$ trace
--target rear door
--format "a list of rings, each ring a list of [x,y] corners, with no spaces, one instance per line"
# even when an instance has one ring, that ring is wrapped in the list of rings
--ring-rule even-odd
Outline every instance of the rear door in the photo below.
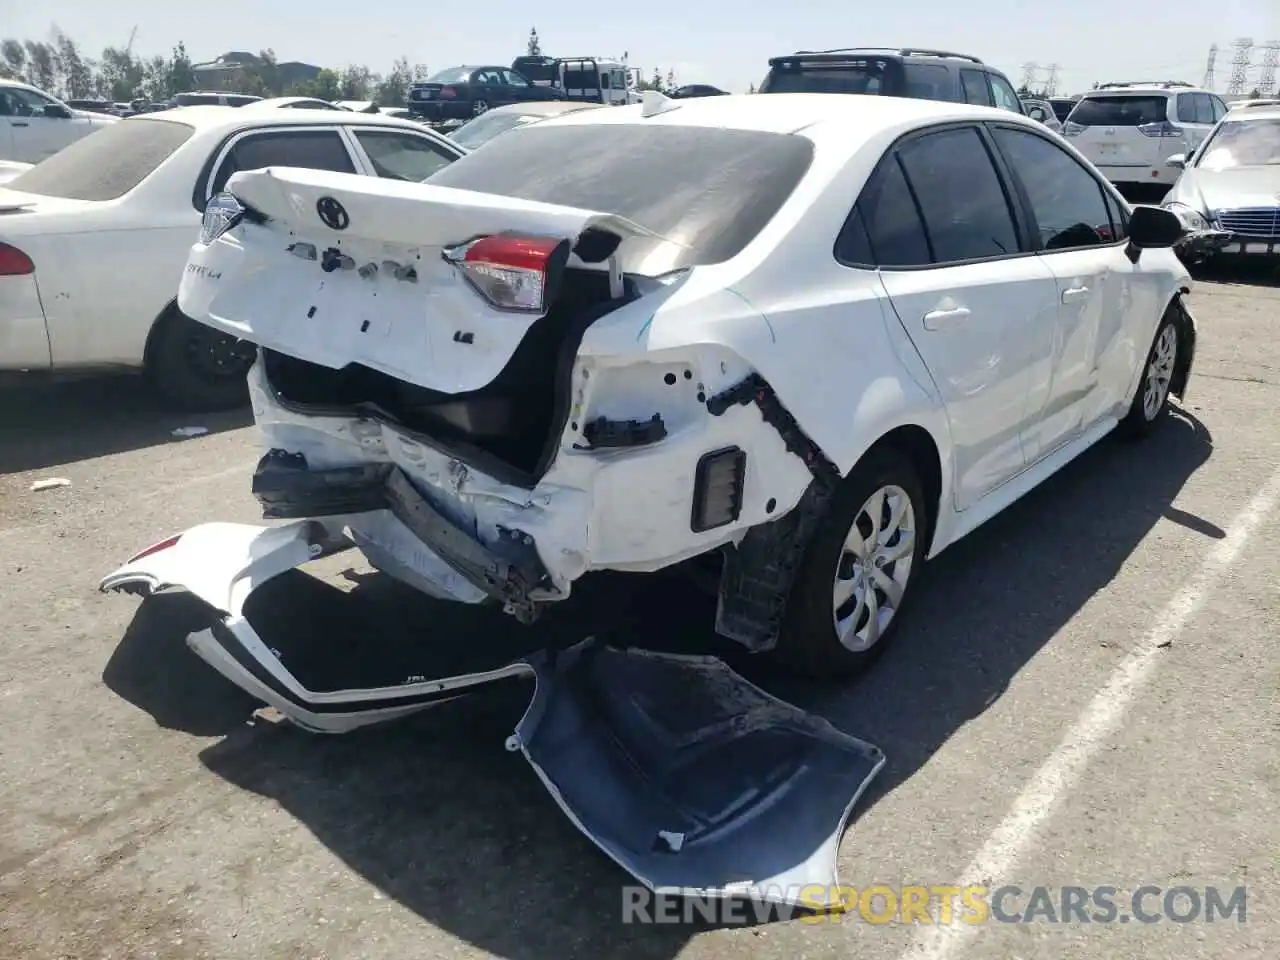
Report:
[[[1024,113],[1021,102],[1011,84],[1000,74],[988,71],[987,78],[991,88],[994,102],[996,107],[1020,114]]]
[[[1168,154],[1179,151],[1171,148],[1169,136],[1161,133],[1162,125],[1167,126],[1170,98],[1162,92],[1122,92],[1086,95],[1077,104],[1068,119],[1068,131],[1074,138],[1075,145],[1093,164],[1113,168],[1134,168],[1133,178],[1146,180],[1141,170],[1162,165]]]
[[[1098,178],[1061,147],[1035,132],[1011,126],[993,126],[993,138],[1016,182],[1032,217],[1031,240],[1056,280],[1058,304],[1054,338],[1038,342],[1032,361],[1031,391],[1028,402],[1028,423],[1021,440],[1028,463],[1037,461],[1088,428],[1103,411],[1098,395],[1102,381],[1100,362],[1106,346],[1117,339],[1124,310],[1125,277],[1133,268],[1125,256],[1123,224],[1113,222],[1114,200]]]
[[[510,91],[502,77],[501,71],[497,68],[483,68],[472,72],[470,83],[472,100],[478,110],[483,101],[485,110],[511,102]]]
[[[857,204],[885,290],[896,313],[930,371],[946,407],[954,448],[953,465],[956,510],[965,510],[1025,468],[1020,436],[1027,429],[1035,359],[1051,351],[1057,319],[1058,290],[1053,274],[1038,257],[1023,255],[1024,242],[1016,206],[996,167],[984,133],[977,126],[954,126],[911,136],[885,157]]]
[[[993,106],[994,102],[987,80],[985,71],[965,68],[960,70],[960,77],[962,92],[965,102],[976,105]]]

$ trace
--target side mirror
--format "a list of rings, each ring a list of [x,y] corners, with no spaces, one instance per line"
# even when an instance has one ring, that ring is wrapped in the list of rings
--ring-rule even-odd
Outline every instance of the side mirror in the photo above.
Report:
[[[60,104],[47,104],[43,110],[44,117],[58,119],[71,119],[72,115],[71,110]]]
[[[1165,163],[1168,167],[1180,169],[1185,169],[1187,157],[1185,154],[1176,154],[1167,158]]]
[[[1185,229],[1181,219],[1171,211],[1160,207],[1145,205],[1136,205],[1132,209],[1128,226],[1130,259],[1136,263],[1138,253],[1144,249],[1172,248],[1185,236]]]

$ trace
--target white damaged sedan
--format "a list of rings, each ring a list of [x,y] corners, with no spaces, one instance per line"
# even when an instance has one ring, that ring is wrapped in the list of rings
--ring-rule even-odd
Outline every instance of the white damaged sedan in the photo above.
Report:
[[[589,570],[651,571],[723,550],[718,631],[754,649],[773,649],[814,674],[841,672],[865,664],[892,634],[921,564],[1040,483],[1117,426],[1148,431],[1186,386],[1196,343],[1187,272],[1171,250],[1183,228],[1170,212],[1128,205],[1066,142],[1035,122],[968,105],[858,97],[792,95],[672,101],[567,115],[519,130],[417,185],[279,167],[237,174],[210,206],[179,292],[187,315],[261,347],[249,384],[266,453],[253,482],[267,517],[312,521],[362,550],[375,566],[429,593],[473,604],[492,598],[529,620]]]
[[[205,524],[147,548],[102,581],[103,590],[188,589],[218,613],[213,626],[188,641],[219,672],[307,729],[334,733],[406,714],[506,677],[534,676],[535,695],[507,748],[522,751],[580,830],[651,888],[794,901],[810,883],[834,890],[836,844],[854,802],[885,761],[879,750],[761,692],[718,662],[586,644],[519,657],[432,632],[429,618],[403,613],[412,631],[378,667],[379,637],[353,630],[349,659],[322,670],[304,645],[284,650],[264,632],[279,575],[327,554],[357,546],[375,567],[427,594],[466,603],[496,602],[525,622],[566,596],[588,570],[654,571],[700,557],[719,558],[718,632],[823,677],[867,666],[896,631],[924,562],[1015,501],[1115,429],[1145,435],[1188,386],[1196,344],[1188,275],[1171,248],[1184,236],[1179,217],[1156,207],[1130,208],[1086,160],[1040,122],[991,108],[897,98],[785,94],[674,100],[650,94],[642,105],[574,113],[514,130],[417,185],[281,167],[237,173],[209,205],[178,296],[184,314],[260,348],[248,380],[265,452],[252,483],[266,516],[284,525]],[[466,646],[470,664],[443,675],[424,665],[430,650]]]

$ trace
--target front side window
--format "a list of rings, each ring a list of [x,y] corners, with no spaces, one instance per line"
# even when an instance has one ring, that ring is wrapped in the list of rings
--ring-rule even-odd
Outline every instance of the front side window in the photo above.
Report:
[[[1015,91],[1006,79],[996,73],[989,73],[988,76],[996,107],[1022,114],[1022,109],[1021,103]]]
[[[897,148],[903,170],[918,204],[935,262],[943,263],[1009,255],[1020,249],[1009,203],[988,151],[977,129],[971,127],[940,131],[915,138]]]
[[[993,135],[1006,160],[1025,188],[1036,223],[1041,247],[1049,251],[1100,245],[1113,241],[1113,226],[1101,184],[1069,154],[1044,138],[1024,131],[998,127]]]
[[[344,141],[336,130],[280,130],[247,135],[238,140],[223,161],[210,186],[210,193],[216,194],[224,188],[231,175],[240,171],[255,170],[273,166],[285,166],[354,174],[356,170]]]
[[[357,140],[365,151],[379,177],[412,182],[421,182],[457,158],[426,138],[392,131],[357,130],[355,134]]]
[[[526,87],[530,86],[527,80],[515,72],[508,70],[503,70],[502,75],[505,82],[509,85],[520,87]]]
[[[27,90],[14,87],[0,88],[0,115],[22,117],[45,117],[46,107],[58,106],[52,98]]]
[[[7,188],[36,194],[71,199],[102,201],[117,199],[136,187],[182,146],[194,134],[194,128],[184,123],[154,118],[138,118],[106,125],[91,135],[76,140],[8,183]]]

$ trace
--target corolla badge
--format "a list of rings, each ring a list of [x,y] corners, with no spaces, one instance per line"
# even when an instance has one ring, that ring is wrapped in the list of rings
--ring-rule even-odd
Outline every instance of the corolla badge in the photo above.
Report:
[[[316,205],[317,214],[325,225],[336,231],[346,230],[350,223],[350,218],[348,213],[338,200],[329,196],[323,196],[317,200]]]

